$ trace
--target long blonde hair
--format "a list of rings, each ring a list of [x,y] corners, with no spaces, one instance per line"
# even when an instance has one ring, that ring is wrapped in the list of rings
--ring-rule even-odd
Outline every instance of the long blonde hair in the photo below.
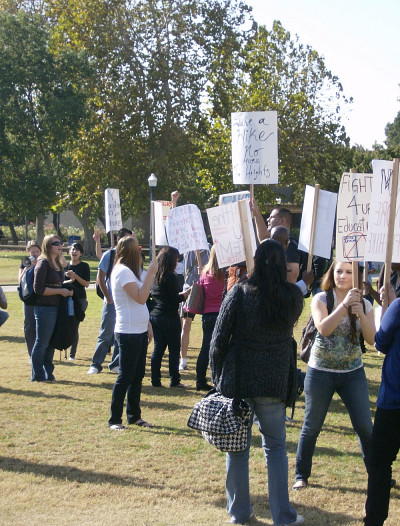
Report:
[[[55,240],[61,241],[59,242],[62,243],[62,239],[57,235],[51,234],[46,236],[43,240],[42,247],[42,253],[39,257],[39,259],[47,259],[50,265],[54,268],[52,264],[54,259],[60,270],[63,270],[63,263],[60,256],[58,255],[53,258],[52,253],[52,242]]]
[[[131,236],[126,236],[121,238],[118,242],[116,250],[115,265],[120,264],[124,265],[130,269],[134,274],[139,281],[141,279],[140,274],[140,251],[137,239]]]
[[[224,278],[225,273],[224,269],[219,269],[215,247],[214,244],[211,249],[209,259],[206,265],[203,267],[202,274],[206,275],[207,273],[211,275],[217,279],[222,281]]]

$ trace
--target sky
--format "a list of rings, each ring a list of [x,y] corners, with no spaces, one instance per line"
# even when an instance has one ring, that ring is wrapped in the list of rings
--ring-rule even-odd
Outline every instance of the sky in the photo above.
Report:
[[[354,101],[342,114],[342,120],[352,145],[358,144],[370,149],[375,142],[383,144],[386,137],[385,130],[387,123],[393,122],[400,109],[400,21],[400,0],[247,0],[247,4],[253,6],[253,15],[256,21],[270,30],[274,20],[279,20],[292,37],[297,34],[301,43],[309,45],[324,57],[326,67],[340,79],[346,98],[353,97]]]

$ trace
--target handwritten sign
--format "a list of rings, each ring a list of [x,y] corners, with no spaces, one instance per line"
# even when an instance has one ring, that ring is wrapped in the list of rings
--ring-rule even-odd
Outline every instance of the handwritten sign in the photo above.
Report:
[[[343,173],[341,180],[338,195],[336,230],[336,261],[364,261],[368,227],[368,221],[372,188],[373,174]]]
[[[106,232],[116,231],[122,228],[121,210],[119,193],[119,189],[113,189],[107,188],[105,191],[105,226]]]
[[[193,204],[189,204],[173,208],[169,211],[166,223],[166,231],[169,245],[176,248],[181,254],[192,251],[205,249],[208,250],[208,245],[203,223],[200,211],[197,206]]]
[[[231,113],[232,154],[233,184],[274,184],[278,183],[278,146],[277,123],[277,111],[265,111],[263,112],[247,112]]]
[[[335,216],[337,200],[337,194],[319,189],[318,203],[315,228],[313,254],[328,259],[331,257],[332,240],[335,221]],[[306,186],[301,223],[298,248],[305,252],[309,251],[311,235],[312,220],[314,197],[314,187]]]
[[[212,237],[216,252],[219,269],[222,268],[245,261],[246,257],[240,216],[238,202],[232,203],[212,208],[206,210]],[[251,228],[251,237],[252,255],[254,255],[256,248],[256,242],[253,228]],[[247,204],[247,211],[250,225],[252,224],[249,204]]]
[[[154,211],[155,233],[155,244],[158,246],[163,246],[168,245],[168,242],[166,234],[166,221],[169,211],[172,206],[172,201],[154,201]]]
[[[250,199],[250,192],[248,191],[244,191],[240,192],[236,192],[224,194],[219,195],[219,205],[223,205],[238,201],[244,199]]]
[[[393,161],[373,160],[373,178],[372,189],[366,246],[365,260],[372,261],[384,262],[386,257],[386,250],[390,208],[391,182],[393,167]],[[400,263],[400,216],[399,212],[400,202],[400,184],[397,195],[396,216],[394,230],[392,262]]]

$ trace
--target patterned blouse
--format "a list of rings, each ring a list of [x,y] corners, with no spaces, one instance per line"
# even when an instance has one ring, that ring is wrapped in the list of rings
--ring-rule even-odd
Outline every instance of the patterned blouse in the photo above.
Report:
[[[356,343],[352,343],[351,336],[351,330],[348,316],[346,315],[340,322],[336,329],[328,336],[324,337],[318,331],[313,344],[308,365],[313,368],[331,372],[348,372],[359,368],[363,366],[362,359],[362,353],[359,341],[359,337],[361,330],[360,320],[356,321],[357,339]],[[326,305],[326,295],[324,291],[315,295],[313,302],[320,301]],[[368,300],[363,299],[365,307],[365,313],[370,312],[373,308],[371,304]],[[333,311],[338,305],[335,290],[333,290],[334,300]]]

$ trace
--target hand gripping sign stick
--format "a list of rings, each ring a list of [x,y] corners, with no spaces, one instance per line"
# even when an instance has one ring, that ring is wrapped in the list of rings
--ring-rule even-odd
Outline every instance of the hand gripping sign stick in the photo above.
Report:
[[[311,228],[310,241],[308,257],[307,266],[307,272],[312,271],[312,265],[314,246],[315,233],[317,213],[318,207],[318,201],[320,186],[321,185],[317,184],[315,186],[314,196],[313,211]]]
[[[396,213],[399,169],[399,158],[393,159],[393,166],[391,190],[389,218],[387,242],[385,262],[384,283],[384,289],[385,291],[384,300],[382,304],[382,315],[383,315],[388,306],[388,296],[387,292],[389,285],[391,270],[392,254],[393,248],[394,230]]]

